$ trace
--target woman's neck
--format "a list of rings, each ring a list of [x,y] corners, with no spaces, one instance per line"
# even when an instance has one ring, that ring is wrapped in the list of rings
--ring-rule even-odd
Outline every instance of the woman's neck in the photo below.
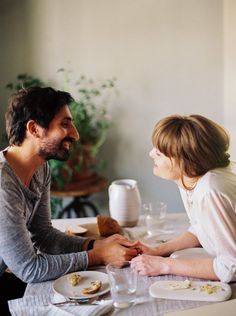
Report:
[[[196,188],[197,183],[200,178],[200,176],[194,177],[190,177],[192,178],[185,176],[182,177],[176,181],[177,185],[183,189],[186,190],[190,191],[194,190],[195,186]]]

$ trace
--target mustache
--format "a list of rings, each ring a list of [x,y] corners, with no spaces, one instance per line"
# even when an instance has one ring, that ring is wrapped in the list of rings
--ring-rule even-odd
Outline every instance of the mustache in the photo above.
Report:
[[[70,137],[67,137],[63,139],[62,142],[63,143],[65,141],[70,142],[72,144],[76,141],[74,139]]]

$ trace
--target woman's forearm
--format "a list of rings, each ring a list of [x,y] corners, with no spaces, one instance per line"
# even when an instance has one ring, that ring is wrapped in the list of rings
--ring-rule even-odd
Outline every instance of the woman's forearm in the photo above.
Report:
[[[219,280],[219,279],[216,275],[213,269],[213,260],[212,258],[200,259],[180,259],[164,258],[165,261],[168,268],[168,274],[180,275],[184,276],[200,278],[214,280]]]
[[[135,270],[141,275],[155,276],[160,275],[168,275],[170,274],[183,276],[188,277],[193,277],[214,280],[219,280],[214,271],[213,266],[213,258],[197,259],[175,259],[168,257],[169,258],[164,258],[160,256],[156,256],[148,255],[143,254],[143,255],[135,257],[131,262],[131,267]]]
[[[178,237],[172,240],[162,244],[155,248],[153,255],[164,256],[168,256],[175,251],[184,249],[191,248],[199,247],[200,245],[199,241],[196,236],[191,233],[187,231]]]

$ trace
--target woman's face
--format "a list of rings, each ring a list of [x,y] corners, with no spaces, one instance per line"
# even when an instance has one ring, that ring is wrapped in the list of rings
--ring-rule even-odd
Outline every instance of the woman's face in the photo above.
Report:
[[[181,178],[181,171],[179,166],[174,158],[171,159],[160,152],[157,148],[153,147],[154,148],[150,151],[149,155],[153,160],[154,163],[153,170],[154,175],[158,176],[164,179],[178,182]]]

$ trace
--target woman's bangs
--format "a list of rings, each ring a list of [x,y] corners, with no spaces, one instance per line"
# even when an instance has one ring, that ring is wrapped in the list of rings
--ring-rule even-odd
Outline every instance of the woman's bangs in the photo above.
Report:
[[[153,134],[152,138],[153,146],[155,147],[162,153],[166,156],[170,158],[175,156],[176,148],[173,147],[176,147],[172,145],[176,144],[174,134],[173,137],[163,129],[161,128],[155,128]]]

